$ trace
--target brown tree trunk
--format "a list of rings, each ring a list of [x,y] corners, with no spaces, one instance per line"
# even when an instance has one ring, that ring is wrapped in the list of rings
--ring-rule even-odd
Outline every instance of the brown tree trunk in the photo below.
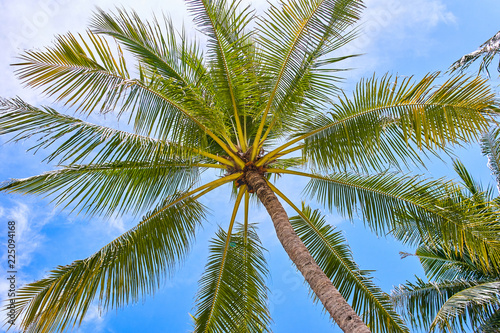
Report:
[[[369,333],[370,331],[365,324],[346,301],[315,261],[303,243],[294,231],[286,213],[283,207],[273,192],[267,184],[263,176],[256,171],[248,171],[246,175],[246,183],[254,190],[258,197],[269,213],[273,222],[278,238],[287,253],[298,269],[302,274],[311,288],[333,319],[344,332],[355,333]]]

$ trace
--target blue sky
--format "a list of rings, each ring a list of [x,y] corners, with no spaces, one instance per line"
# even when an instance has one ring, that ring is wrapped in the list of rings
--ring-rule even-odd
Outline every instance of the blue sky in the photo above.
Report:
[[[428,72],[444,71],[462,55],[473,50],[499,30],[500,7],[497,0],[477,1],[416,0],[412,1],[384,0],[367,0],[362,22],[362,34],[344,53],[364,53],[345,65],[354,69],[345,74],[346,80],[344,87],[349,93],[360,77],[389,73],[420,78]],[[137,219],[124,217],[107,220],[77,216],[61,210],[44,198],[0,194],[0,238],[1,274],[6,271],[6,221],[15,220],[17,224],[18,283],[22,284],[42,278],[53,267],[87,257],[117,236],[137,223]],[[51,105],[52,101],[39,92],[24,88],[15,77],[9,64],[15,62],[15,56],[24,49],[39,48],[50,43],[54,35],[68,32],[83,32],[95,6],[108,9],[118,6],[135,9],[143,17],[151,17],[152,12],[170,13],[178,27],[184,20],[188,29],[192,27],[182,0],[156,1],[137,0],[115,1],[24,0],[12,1],[0,0],[0,76],[0,97],[20,97],[35,105]],[[206,261],[208,242],[219,225],[226,227],[231,209],[229,188],[223,188],[202,201],[213,210],[188,258],[172,278],[166,281],[158,293],[123,309],[113,310],[100,316],[97,307],[93,307],[78,332],[189,332],[191,325],[189,313],[193,313],[193,306],[197,283]],[[262,209],[253,206],[251,220],[259,224],[259,234],[266,248],[271,275],[268,285],[270,289],[270,308],[274,322],[272,328],[274,332],[340,332],[322,312],[320,307],[313,305],[301,277],[292,266],[276,238],[270,220]],[[398,251],[412,251],[389,238],[377,238],[363,227],[362,221],[356,220],[352,223],[333,213],[326,212],[330,223],[345,231],[346,236],[362,269],[374,270],[375,282],[387,292],[394,286],[423,273],[415,258],[399,259]],[[12,178],[23,178],[51,169],[50,165],[41,162],[45,153],[24,152],[31,143],[6,143],[8,138],[0,137],[0,181]],[[457,150],[457,154],[482,182],[492,181],[485,161],[474,144],[465,149]],[[428,170],[414,170],[430,177],[453,176],[448,165],[432,160],[428,165]],[[298,204],[302,198],[300,194],[303,184],[295,182],[279,181],[278,187]],[[114,119],[91,116],[90,121],[116,126]],[[7,282],[3,277],[0,281],[0,298],[6,298]],[[265,0],[250,2],[260,12],[267,7]]]

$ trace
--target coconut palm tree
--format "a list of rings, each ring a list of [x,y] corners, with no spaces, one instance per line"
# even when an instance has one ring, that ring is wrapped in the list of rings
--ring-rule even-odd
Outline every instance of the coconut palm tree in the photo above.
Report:
[[[351,97],[339,90],[339,62],[349,57],[335,52],[355,37],[353,27],[363,7],[361,0],[290,0],[271,5],[265,14],[259,17],[238,2],[219,0],[187,0],[187,4],[197,26],[207,40],[205,48],[175,29],[169,19],[145,22],[134,13],[118,10],[112,15],[98,9],[85,36],[69,34],[57,37],[52,47],[22,53],[16,72],[25,85],[37,88],[82,115],[93,113],[113,114],[127,118],[132,128],[129,132],[94,124],[48,107],[36,108],[18,98],[1,101],[0,134],[14,134],[14,140],[39,137],[33,149],[50,149],[47,159],[60,167],[41,175],[5,182],[0,190],[15,193],[52,195],[56,203],[88,215],[145,214],[137,225],[89,257],[55,269],[46,277],[18,290],[17,307],[21,328],[35,332],[59,331],[81,322],[94,299],[105,309],[122,306],[156,290],[160,282],[185,256],[206,211],[197,199],[224,185],[234,190],[235,202],[227,228],[218,232],[211,244],[206,273],[201,277],[194,318],[196,332],[267,331],[269,322],[264,281],[267,272],[260,242],[250,222],[249,202],[253,196],[268,211],[281,244],[329,315],[344,332],[403,332],[408,330],[393,310],[387,295],[374,286],[365,272],[358,269],[340,237],[310,207],[299,207],[273,184],[271,175],[309,178],[308,191],[319,202],[352,218],[359,212],[371,228],[383,234],[394,227],[400,210],[428,216],[436,222],[463,228],[431,204],[442,187],[436,182],[428,183],[386,171],[425,161],[421,152],[439,153],[452,144],[476,138],[486,127],[497,103],[483,79],[455,77],[437,86],[438,74],[429,74],[419,81],[388,76],[360,81]],[[463,231],[464,242],[473,249],[491,241],[487,235]],[[281,202],[285,202],[299,215],[290,220]],[[245,218],[241,225],[234,220],[242,204]]]
[[[430,282],[417,278],[416,282],[409,282],[399,286],[393,291],[392,299],[404,315],[413,326],[422,328],[427,331],[454,332],[465,332],[468,327],[475,332],[500,332],[500,269],[489,259],[498,255],[498,246],[486,247],[481,253],[473,252],[466,247],[459,247],[459,240],[452,242],[444,242],[438,236],[434,242],[423,239],[415,254],[420,261]],[[494,187],[484,188],[476,181],[461,163],[457,161],[454,167],[462,181],[462,188],[450,188],[449,196],[436,204],[447,210],[457,210],[466,211],[470,218],[469,224],[471,229],[480,232],[491,228],[491,224],[495,225],[496,242],[500,244],[499,221],[499,197],[494,197]],[[495,133],[489,132],[482,144],[485,152],[489,150],[491,139],[495,137]],[[395,233],[400,237],[406,233],[403,229]],[[489,164],[498,172],[498,165]],[[436,230],[436,234],[441,234],[440,230]],[[484,260],[477,260],[480,255]]]

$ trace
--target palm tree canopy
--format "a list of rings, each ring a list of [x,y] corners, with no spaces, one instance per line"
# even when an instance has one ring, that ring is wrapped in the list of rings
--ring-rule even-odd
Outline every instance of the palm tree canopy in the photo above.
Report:
[[[392,299],[408,321],[415,327],[421,327],[428,331],[453,332],[463,331],[469,326],[476,332],[500,332],[499,318],[500,314],[500,268],[492,263],[498,255],[499,249],[497,245],[500,241],[498,229],[500,225],[498,217],[498,198],[493,195],[494,191],[492,187],[484,189],[470,174],[460,162],[455,161],[455,169],[463,183],[458,196],[460,202],[467,202],[463,216],[470,215],[469,228],[472,232],[483,233],[487,230],[493,231],[492,243],[488,244],[480,253],[470,248],[457,246],[461,241],[456,238],[451,242],[439,237],[432,239],[420,239],[420,245],[416,253],[430,282],[417,278],[417,282],[409,282],[396,288],[392,295]],[[446,199],[436,203],[445,209],[456,209],[456,205],[452,208],[446,204],[451,201]],[[492,220],[477,221],[473,215],[493,216]],[[435,234],[442,234],[441,230],[436,230]],[[491,133],[487,133],[486,138],[491,138]],[[398,236],[405,232],[400,229]],[[450,192],[453,197],[457,198],[456,194]],[[484,260],[477,260],[480,255]],[[487,140],[483,145],[491,142]]]
[[[455,228],[468,248],[482,249],[492,241],[485,230],[484,234],[468,233],[462,223],[433,205],[434,199],[440,197],[444,182],[428,182],[386,171],[425,161],[421,153],[437,154],[451,144],[478,139],[499,107],[484,79],[455,76],[438,85],[439,73],[430,74],[419,80],[386,76],[361,80],[351,97],[338,88],[340,68],[336,68],[346,57],[333,55],[356,36],[352,27],[364,6],[359,0],[290,0],[271,5],[262,17],[240,3],[221,0],[187,0],[187,4],[197,26],[207,39],[205,47],[175,29],[169,19],[144,22],[133,12],[117,9],[113,15],[97,9],[87,34],[58,36],[53,45],[41,50],[23,52],[16,73],[27,86],[38,88],[64,105],[75,109],[78,115],[70,116],[48,107],[34,107],[17,98],[0,100],[0,134],[12,134],[14,140],[39,137],[33,149],[49,149],[48,161],[57,164],[59,169],[36,176],[4,182],[0,190],[12,193],[41,194],[86,215],[144,214],[137,226],[116,239],[90,257],[53,270],[48,277],[20,289],[18,303],[22,327],[30,332],[60,331],[81,323],[92,301],[97,300],[104,310],[121,306],[157,290],[160,281],[183,259],[206,212],[197,199],[218,187],[229,184],[236,198],[228,229],[219,231],[211,244],[210,255],[196,301],[195,332],[267,331],[270,320],[267,308],[265,280],[267,270],[260,242],[250,222],[249,203],[255,192],[247,175],[251,173],[264,179],[271,190],[298,213],[290,222],[320,267],[375,332],[407,332],[384,293],[373,284],[368,273],[358,268],[340,236],[315,212],[305,206],[301,210],[271,183],[270,174],[310,178],[309,195],[330,209],[337,209],[351,218],[359,212],[374,231],[385,232],[402,223],[412,227],[407,215],[427,217],[428,222]],[[130,132],[88,123],[77,116],[113,112],[132,127]],[[244,206],[245,218],[241,226],[235,220],[239,207]],[[492,257],[492,266],[500,267],[500,258]],[[244,249],[236,254],[233,244]],[[200,175],[207,170],[214,171],[206,177]],[[425,235],[425,228],[416,228]]]

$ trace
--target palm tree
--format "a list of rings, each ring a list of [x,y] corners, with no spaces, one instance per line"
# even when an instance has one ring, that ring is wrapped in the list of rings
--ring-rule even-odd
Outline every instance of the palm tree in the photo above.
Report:
[[[427,331],[456,332],[465,331],[466,327],[471,327],[474,332],[500,332],[500,268],[492,263],[490,257],[498,256],[499,246],[489,246],[479,253],[472,251],[466,247],[460,248],[458,240],[452,244],[441,241],[430,241],[423,239],[416,253],[430,282],[417,278],[416,282],[409,282],[399,286],[393,291],[392,299],[413,326],[423,328]],[[450,188],[449,197],[436,204],[447,210],[464,211],[464,215],[468,215],[470,228],[474,231],[483,232],[488,229],[496,236],[496,244],[500,243],[500,223],[498,218],[500,199],[493,196],[494,190],[492,186],[484,190],[473,178],[461,163],[457,161],[454,168],[462,180],[462,188]],[[489,150],[490,140],[497,136],[492,132],[485,136],[482,146],[485,152]],[[401,229],[396,235],[401,236],[406,232]],[[492,167],[498,172],[498,164]],[[477,256],[481,256],[484,260],[477,260]]]
[[[272,5],[261,18],[239,3],[222,0],[188,0],[189,9],[199,30],[208,38],[204,50],[175,29],[169,19],[144,22],[134,13],[118,10],[116,15],[97,10],[86,36],[68,34],[57,37],[52,47],[23,53],[16,73],[27,86],[42,88],[44,93],[84,114],[116,112],[119,117],[127,116],[133,129],[128,132],[97,125],[48,107],[36,108],[17,98],[1,100],[0,134],[15,133],[14,140],[39,137],[34,149],[52,149],[47,161],[55,161],[60,168],[40,175],[6,182],[0,189],[12,193],[53,195],[55,202],[89,215],[136,214],[147,212],[136,226],[89,257],[55,269],[45,278],[19,289],[17,303],[23,329],[35,332],[61,331],[80,322],[96,297],[103,310],[122,306],[156,290],[160,282],[186,254],[205,212],[198,199],[226,183],[235,192],[235,205],[226,231],[220,230],[212,242],[210,257],[198,291],[195,330],[200,332],[267,331],[269,322],[264,281],[267,272],[260,242],[250,222],[249,203],[253,196],[267,209],[281,244],[318,299],[344,332],[404,332],[408,330],[394,312],[386,294],[372,284],[367,273],[358,269],[339,236],[307,207],[299,208],[271,182],[272,174],[309,178],[308,192],[321,203],[352,218],[358,210],[372,229],[385,234],[397,221],[395,211],[409,211],[434,218],[434,223],[456,224],[431,204],[442,187],[386,171],[423,161],[420,152],[438,153],[451,144],[474,139],[487,127],[497,102],[482,78],[454,77],[436,87],[437,72],[417,81],[388,76],[361,81],[350,98],[339,89],[336,64],[349,57],[331,55],[354,38],[353,24],[357,21],[363,6],[359,0],[291,0]],[[484,246],[491,239],[480,234],[463,231],[464,241],[472,247]],[[278,197],[299,214],[291,222]],[[241,226],[234,221],[242,202],[246,216]],[[133,72],[127,65],[131,60],[137,62]],[[205,177],[199,176],[205,170],[213,170]]]

